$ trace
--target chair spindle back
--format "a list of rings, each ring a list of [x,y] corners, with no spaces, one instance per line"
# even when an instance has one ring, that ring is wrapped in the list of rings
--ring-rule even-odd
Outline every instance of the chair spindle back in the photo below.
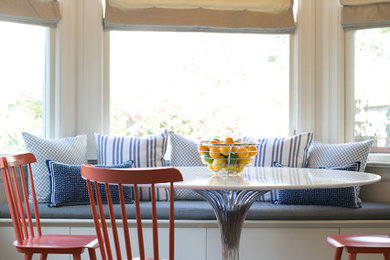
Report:
[[[15,231],[17,242],[21,244],[23,240],[28,238],[42,235],[37,202],[36,197],[33,178],[32,175],[31,164],[36,162],[35,156],[31,153],[26,153],[17,155],[2,157],[2,168],[2,173],[5,189],[5,191]],[[35,217],[37,234],[34,233],[33,218],[31,213],[28,195],[28,186],[25,181],[24,174],[28,174],[32,196],[33,209]],[[20,180],[20,185],[18,184],[18,180]]]
[[[140,260],[145,260],[145,253],[139,195],[139,185],[149,184],[151,189],[152,222],[153,238],[153,249],[154,259],[159,259],[158,236],[157,211],[156,202],[156,189],[155,184],[160,183],[170,183],[169,237],[169,260],[174,260],[174,190],[173,183],[182,181],[182,176],[178,169],[174,168],[159,168],[125,169],[99,168],[88,165],[82,165],[81,170],[81,175],[87,180],[87,184],[91,207],[96,231],[103,260],[112,259],[114,254],[117,259],[122,259],[120,244],[121,239],[118,234],[117,221],[115,217],[111,192],[112,184],[118,184],[119,201],[121,212],[121,217],[123,229],[123,240],[125,243],[125,251],[126,255],[122,258],[132,259],[132,255],[129,229],[123,189],[125,184],[133,186],[136,218],[139,253]],[[104,183],[106,195],[109,219],[105,217],[102,197],[99,188],[98,183]],[[111,223],[113,242],[112,248],[107,228],[107,222]]]

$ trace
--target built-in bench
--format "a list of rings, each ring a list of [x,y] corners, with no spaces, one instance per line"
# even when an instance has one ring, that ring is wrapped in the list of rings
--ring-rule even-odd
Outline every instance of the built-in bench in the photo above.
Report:
[[[249,210],[246,220],[342,220],[390,220],[390,202],[363,202],[361,208],[356,209],[328,206],[302,205],[276,205],[269,202],[255,202]],[[180,220],[215,220],[216,218],[209,203],[205,201],[175,201],[175,219]],[[46,204],[39,204],[40,219],[92,219],[91,210],[90,205],[80,205],[56,207],[50,207]],[[160,219],[168,219],[169,215],[169,202],[157,202],[157,214]],[[145,202],[141,202],[140,206],[143,219],[151,219],[151,203]],[[10,216],[7,203],[0,203],[0,218],[10,218]],[[134,204],[126,204],[126,209],[129,219],[135,219],[135,213]],[[114,207],[116,218],[121,219],[119,204],[115,204]],[[106,213],[108,218],[108,210]]]

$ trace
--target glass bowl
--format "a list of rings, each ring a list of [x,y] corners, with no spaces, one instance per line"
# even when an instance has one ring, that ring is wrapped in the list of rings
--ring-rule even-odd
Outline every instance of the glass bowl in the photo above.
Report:
[[[240,142],[228,143],[218,143],[207,141],[202,141],[198,146],[198,151],[201,157],[202,162],[206,165],[209,170],[214,173],[238,174],[243,172],[246,167],[252,163],[253,159],[257,153],[257,148],[258,144],[252,143],[244,143]]]

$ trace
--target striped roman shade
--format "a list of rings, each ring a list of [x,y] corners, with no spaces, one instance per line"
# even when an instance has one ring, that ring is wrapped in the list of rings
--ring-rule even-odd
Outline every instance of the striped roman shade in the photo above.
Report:
[[[106,0],[106,7],[104,25],[106,29],[139,30],[163,30],[186,31],[231,31],[271,33],[293,33],[295,29],[292,7],[293,5],[293,0]]]
[[[341,23],[345,30],[351,30],[390,26],[390,0],[340,0],[340,4],[342,5]]]
[[[7,21],[48,26],[54,26],[58,23],[61,18],[61,16],[58,2],[53,0],[0,0],[0,20]]]

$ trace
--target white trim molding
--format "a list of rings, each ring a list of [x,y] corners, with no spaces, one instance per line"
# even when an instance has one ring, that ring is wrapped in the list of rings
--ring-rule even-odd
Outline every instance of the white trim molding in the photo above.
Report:
[[[291,54],[292,60],[291,65],[291,69],[293,77],[293,82],[290,84],[291,88],[290,102],[293,104],[290,113],[290,119],[295,119],[289,124],[293,126],[290,130],[291,134],[295,129],[297,132],[314,131],[315,125],[315,48],[315,23],[316,25],[315,8],[316,2],[311,0],[298,0],[297,23],[295,36],[291,36]]]
[[[316,45],[316,99],[316,125],[315,132],[316,140],[332,143],[340,142],[344,142],[344,32],[340,23],[340,6],[338,0],[316,0]]]

